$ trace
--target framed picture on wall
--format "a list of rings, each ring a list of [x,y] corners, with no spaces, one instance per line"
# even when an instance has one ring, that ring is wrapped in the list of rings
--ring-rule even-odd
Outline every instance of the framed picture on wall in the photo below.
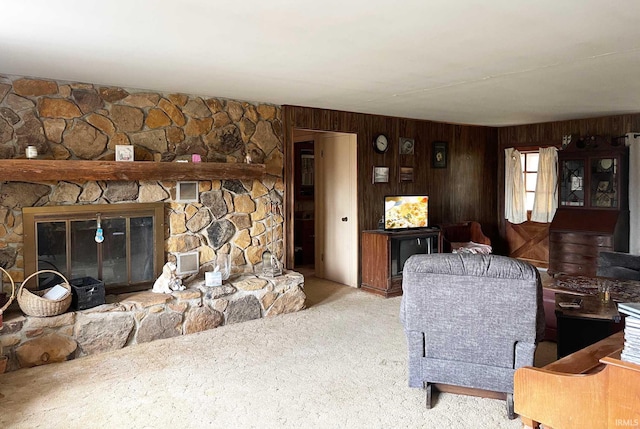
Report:
[[[432,168],[447,168],[447,160],[448,156],[447,149],[447,142],[441,141],[434,141],[432,147]]]
[[[413,167],[400,167],[399,181],[402,182],[413,182],[414,178],[414,171]]]
[[[389,167],[373,167],[373,175],[372,182],[373,184],[380,183],[388,183],[389,181]]]
[[[415,140],[411,138],[401,137],[400,136],[399,143],[399,153],[402,155],[413,155],[414,153]]]

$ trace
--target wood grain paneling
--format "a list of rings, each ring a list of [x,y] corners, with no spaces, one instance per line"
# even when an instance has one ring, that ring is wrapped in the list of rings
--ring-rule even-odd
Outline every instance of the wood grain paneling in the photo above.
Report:
[[[353,133],[357,134],[358,154],[357,174],[358,180],[358,231],[375,229],[383,213],[383,196],[391,194],[426,194],[430,196],[429,207],[429,221],[431,225],[442,223],[452,223],[465,220],[475,220],[481,223],[483,230],[492,240],[498,238],[497,197],[497,172],[499,161],[497,155],[497,132],[495,128],[449,124],[401,118],[292,106],[283,106],[285,153],[285,190],[287,253],[287,266],[293,265],[293,234],[291,220],[293,216],[292,139],[294,129]],[[447,168],[435,169],[431,167],[432,141],[448,141],[448,159]],[[390,138],[391,146],[385,154],[378,154],[373,150],[371,142],[377,133],[384,133]],[[388,166],[390,170],[390,182],[386,184],[372,184],[372,170],[374,166]],[[414,156],[399,155],[398,142],[400,137],[415,138]],[[414,166],[414,182],[399,183],[398,173],[401,166]]]
[[[518,226],[509,224],[504,218],[504,149],[511,147],[519,149],[555,145],[559,147],[563,136],[570,134],[576,137],[594,135],[601,135],[611,137],[621,136],[627,133],[640,130],[640,114],[627,114],[594,118],[578,119],[526,125],[505,127],[497,129],[497,136],[499,144],[498,169],[498,205],[500,224],[500,241],[493,246],[496,251],[515,256],[514,249],[521,253],[525,251],[523,247],[523,238],[528,244],[526,252],[531,258],[535,257],[540,258],[540,264],[548,263],[549,258],[548,243],[548,231],[546,239],[540,239],[540,227],[531,222],[526,222]],[[537,242],[527,240],[536,236]]]

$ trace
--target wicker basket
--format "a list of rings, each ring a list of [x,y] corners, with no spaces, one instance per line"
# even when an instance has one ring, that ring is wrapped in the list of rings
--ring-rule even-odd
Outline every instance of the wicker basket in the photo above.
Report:
[[[53,316],[59,315],[65,312],[70,306],[72,299],[72,294],[71,287],[67,279],[59,272],[52,270],[40,270],[27,277],[22,283],[17,293],[17,301],[22,311],[27,315],[40,317]],[[59,284],[70,292],[64,297],[58,300],[48,300],[41,297],[52,288],[49,288],[44,290],[31,292],[24,287],[28,280],[44,272],[48,272],[53,273],[61,277],[65,281]]]
[[[7,276],[11,283],[12,289],[11,295],[8,300],[5,304],[4,306],[0,307],[0,317],[3,313],[5,309],[6,310],[15,298],[15,284],[12,278],[8,272],[0,266],[0,270]],[[0,273],[0,276],[2,276],[2,273]],[[2,283],[1,280],[0,283]],[[1,316],[0,319],[1,321]]]

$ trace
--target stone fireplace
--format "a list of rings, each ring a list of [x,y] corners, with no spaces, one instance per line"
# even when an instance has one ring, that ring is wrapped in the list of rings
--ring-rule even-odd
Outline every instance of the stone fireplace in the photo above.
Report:
[[[163,162],[191,159],[192,154],[199,154],[204,161],[241,164],[249,157],[252,163],[264,164],[266,173],[259,179],[212,177],[199,181],[199,203],[181,203],[176,201],[176,182],[158,173],[146,180],[67,180],[62,172],[59,181],[40,181],[34,172],[33,180],[0,182],[0,262],[18,283],[24,279],[22,208],[59,205],[164,202],[166,206],[165,250],[169,261],[174,253],[197,250],[203,263],[211,261],[217,253],[230,254],[235,272],[250,272],[259,264],[266,245],[268,224],[267,207],[271,201],[281,201],[283,192],[283,153],[281,112],[278,106],[179,94],[167,94],[111,87],[0,75],[0,159],[24,158],[26,146],[36,146],[40,159],[114,161],[115,145],[133,144],[136,160]],[[277,216],[274,223],[275,253],[282,258],[282,217]]]
[[[114,160],[115,145],[133,145],[136,160],[130,170],[143,163],[170,163],[175,167],[174,161],[189,160],[196,153],[205,163],[244,164],[248,158],[254,164],[263,164],[265,173],[258,178],[251,175],[230,178],[223,175],[198,179],[198,202],[180,202],[176,200],[176,180],[161,171],[140,180],[69,179],[61,170],[59,180],[40,179],[36,168],[28,180],[0,182],[0,263],[18,284],[35,268],[26,263],[23,208],[63,206],[161,203],[164,209],[163,252],[164,261],[174,261],[177,253],[197,251],[201,266],[212,262],[218,254],[230,254],[233,280],[216,291],[201,288],[199,274],[189,279],[188,290],[165,296],[143,291],[133,295],[112,294],[106,307],[41,319],[5,314],[5,322],[0,331],[0,357],[5,356],[11,370],[20,367],[19,349],[25,350],[37,343],[40,351],[57,334],[56,346],[67,359],[101,349],[82,346],[84,337],[92,332],[93,319],[101,319],[100,326],[133,326],[118,344],[126,345],[140,341],[140,326],[170,326],[168,332],[141,335],[144,340],[192,332],[230,323],[304,308],[303,280],[292,273],[275,281],[258,277],[262,256],[273,234],[272,252],[282,260],[283,217],[267,215],[271,202],[281,202],[284,189],[281,108],[272,105],[181,94],[170,94],[89,84],[0,75],[0,163],[25,158],[26,146],[36,146],[39,155],[36,161],[49,160],[62,163],[72,176],[74,161],[110,162]],[[75,351],[64,354],[74,343]]]

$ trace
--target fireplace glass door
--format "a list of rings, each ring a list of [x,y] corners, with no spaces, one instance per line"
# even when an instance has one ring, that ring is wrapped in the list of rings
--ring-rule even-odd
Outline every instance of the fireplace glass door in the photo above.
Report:
[[[153,269],[153,247],[153,217],[130,217],[126,218],[101,219],[104,240],[100,243],[96,242],[97,219],[42,222],[37,222],[38,247],[37,252],[38,257],[37,270],[53,270],[61,272],[69,279],[92,277],[104,281],[105,285],[125,285],[156,280]],[[57,282],[50,273],[42,273],[40,277],[40,289],[52,286],[47,280],[51,278],[51,282]]]
[[[38,270],[52,270],[60,272],[69,280],[86,277],[92,277],[103,281],[107,290],[125,291],[132,288],[140,290],[145,288],[156,279],[163,259],[163,241],[158,239],[162,234],[163,216],[158,223],[156,214],[163,213],[162,207],[159,211],[133,212],[129,213],[100,210],[94,206],[91,213],[64,213],[57,215],[50,213],[40,216],[33,216],[33,232],[35,236],[35,248],[30,250],[31,245],[25,245],[26,253],[34,253],[33,269],[25,266],[25,274]],[[40,273],[38,280],[38,289],[49,288],[61,280],[51,273]],[[29,265],[28,259],[25,255],[25,265]]]

